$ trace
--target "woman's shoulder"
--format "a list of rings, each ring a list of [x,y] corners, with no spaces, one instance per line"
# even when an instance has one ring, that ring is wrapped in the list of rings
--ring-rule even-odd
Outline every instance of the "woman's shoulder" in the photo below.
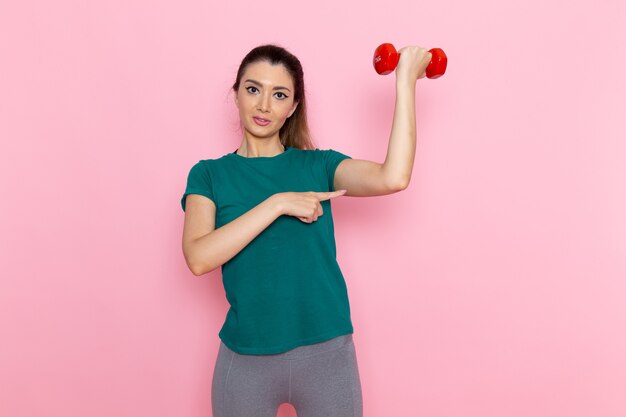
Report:
[[[316,155],[320,155],[333,150],[329,149],[326,149],[315,147],[317,148],[308,149],[292,148],[304,154]]]
[[[191,165],[190,170],[192,173],[197,172],[207,173],[204,175],[209,175],[216,169],[223,165],[224,162],[227,161],[227,155],[216,157],[212,157],[197,159]]]
[[[208,157],[197,160],[198,165],[199,164],[211,164],[222,161],[228,159],[229,155],[235,152],[230,152],[228,153],[223,154],[220,156]]]
[[[350,158],[351,157],[347,154],[343,152],[337,150],[333,148],[316,148],[310,151],[315,154],[315,155],[323,159],[334,158],[346,158],[346,157]]]

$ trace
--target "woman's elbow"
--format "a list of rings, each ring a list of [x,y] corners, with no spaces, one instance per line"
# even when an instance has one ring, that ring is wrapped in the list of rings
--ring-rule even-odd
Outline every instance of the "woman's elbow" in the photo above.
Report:
[[[194,276],[201,276],[211,272],[217,268],[210,264],[209,265],[206,261],[202,261],[196,260],[197,261],[189,260],[187,262],[188,267]]]
[[[396,182],[394,188],[394,192],[397,192],[405,190],[407,188],[408,188],[410,182],[410,178],[405,178],[398,181]]]
[[[205,273],[203,269],[196,265],[188,265],[190,270],[194,276],[200,276],[204,274]]]
[[[200,276],[205,274],[213,270],[215,268],[210,267],[204,262],[201,261],[194,256],[188,248],[184,252],[184,257],[188,268],[194,276]]]

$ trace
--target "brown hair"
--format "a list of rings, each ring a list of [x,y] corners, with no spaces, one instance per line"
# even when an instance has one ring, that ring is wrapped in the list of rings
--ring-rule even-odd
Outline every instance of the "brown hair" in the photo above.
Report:
[[[266,44],[255,47],[243,58],[238,70],[236,80],[232,87],[236,95],[239,88],[241,79],[248,65],[261,61],[266,61],[273,65],[282,64],[290,74],[294,83],[294,101],[299,103],[295,111],[285,122],[279,132],[280,141],[284,146],[302,149],[316,149],[312,142],[306,115],[306,103],[303,70],[299,59],[289,52],[284,48],[273,44]]]

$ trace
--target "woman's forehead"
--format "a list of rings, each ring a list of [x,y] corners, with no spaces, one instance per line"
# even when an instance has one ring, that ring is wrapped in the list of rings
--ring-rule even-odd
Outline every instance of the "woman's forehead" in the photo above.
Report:
[[[252,79],[263,84],[282,85],[286,86],[290,88],[293,85],[291,77],[284,65],[280,64],[275,64],[273,65],[266,61],[260,61],[248,65],[244,73],[243,80]]]

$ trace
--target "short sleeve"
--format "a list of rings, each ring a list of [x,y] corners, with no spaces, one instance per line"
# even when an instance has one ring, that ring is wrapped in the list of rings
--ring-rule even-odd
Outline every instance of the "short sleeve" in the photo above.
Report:
[[[334,191],[334,178],[336,169],[340,162],[346,159],[353,159],[347,155],[329,148],[328,150],[321,150],[322,157],[324,164],[328,180],[329,191]]]
[[[188,194],[197,194],[202,195],[214,201],[214,196],[212,183],[210,173],[206,163],[202,160],[199,160],[190,170],[188,175],[186,188],[181,200],[181,205],[184,212],[186,209],[186,198]]]

